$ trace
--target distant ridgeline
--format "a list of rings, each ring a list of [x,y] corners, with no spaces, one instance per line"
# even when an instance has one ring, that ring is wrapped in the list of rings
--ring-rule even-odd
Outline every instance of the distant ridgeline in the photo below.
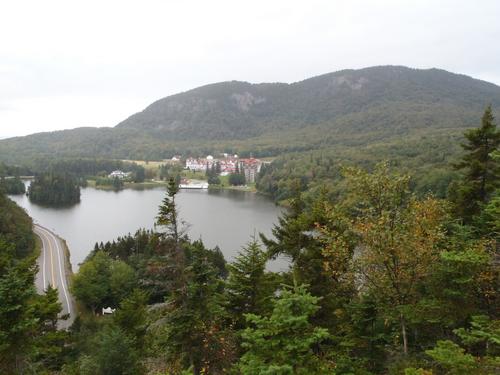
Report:
[[[452,176],[446,175],[444,180],[437,178],[446,167],[460,156],[459,140],[465,129],[476,126],[487,104],[492,104],[494,114],[500,111],[500,87],[487,82],[437,69],[420,70],[397,66],[381,66],[355,70],[344,70],[315,77],[291,84],[279,83],[253,84],[235,81],[212,84],[161,99],[112,128],[82,128],[0,140],[0,160],[15,164],[53,155],[60,157],[110,158],[136,160],[160,160],[177,155],[184,157],[223,153],[236,153],[242,157],[282,157],[262,172],[264,179],[258,189],[280,200],[289,196],[290,183],[283,180],[282,176],[298,178],[300,189],[310,188],[318,181],[338,180],[339,162],[370,167],[376,162],[386,159],[405,170],[410,170],[415,177],[414,187],[422,191],[437,188],[442,190]]]
[[[28,189],[28,194],[30,201],[44,205],[70,205],[80,202],[80,190],[79,181],[74,177],[68,174],[56,174],[48,173],[37,176]]]

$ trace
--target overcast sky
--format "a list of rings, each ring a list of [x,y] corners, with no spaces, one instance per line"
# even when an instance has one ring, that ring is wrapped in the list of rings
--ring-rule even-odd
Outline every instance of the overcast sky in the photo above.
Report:
[[[250,1],[230,0],[86,1],[17,0],[0,2],[0,137],[23,135],[36,132],[87,126],[112,126],[159,98],[209,83],[228,80],[242,80],[252,82],[292,82],[336,70],[391,64],[422,68],[437,67],[500,84],[500,0],[458,1],[345,0],[303,1],[282,0]]]

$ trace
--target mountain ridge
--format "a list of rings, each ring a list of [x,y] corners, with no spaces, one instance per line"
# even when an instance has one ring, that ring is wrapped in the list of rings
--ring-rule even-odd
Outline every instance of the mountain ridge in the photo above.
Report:
[[[394,65],[353,69],[346,69],[320,75],[292,83],[251,83],[243,81],[228,81],[209,84],[162,98],[110,128],[86,127],[55,132],[38,133],[33,135],[0,140],[0,160],[48,156],[134,158],[161,159],[176,153],[198,153],[229,150],[265,155],[275,155],[288,150],[305,150],[309,148],[326,147],[343,140],[364,139],[367,146],[372,140],[391,139],[425,131],[430,132],[445,129],[455,132],[476,125],[485,106],[491,103],[495,109],[500,107],[500,87],[495,84],[436,68],[417,69]]]

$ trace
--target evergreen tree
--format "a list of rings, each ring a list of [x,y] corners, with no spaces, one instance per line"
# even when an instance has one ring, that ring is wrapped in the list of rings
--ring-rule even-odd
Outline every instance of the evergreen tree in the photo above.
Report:
[[[326,204],[327,198],[327,190],[322,190],[310,201],[305,201],[303,195],[300,191],[300,184],[297,180],[294,187],[295,195],[290,201],[290,208],[279,219],[279,223],[272,228],[273,239],[261,235],[261,239],[266,246],[270,257],[274,258],[280,255],[284,255],[291,259],[293,275],[298,283],[306,284],[309,292],[316,297],[320,297],[319,303],[321,307],[314,317],[314,322],[320,325],[334,329],[338,315],[334,314],[335,310],[340,309],[353,291],[345,287],[347,283],[343,283],[341,288],[340,278],[332,277],[333,273],[325,271],[325,265],[328,261],[330,254],[325,249],[324,237],[320,228],[327,227],[333,231],[329,210]]]
[[[7,264],[0,265],[0,372],[10,374],[21,372],[24,367],[29,360],[29,356],[33,346],[32,333],[36,332],[37,322],[37,318],[30,305],[30,301],[35,296],[34,285],[34,272],[31,270],[35,263],[28,261],[14,262],[12,257]],[[0,240],[0,254],[9,250],[8,245]]]
[[[265,269],[267,260],[267,255],[261,248],[255,238],[238,254],[233,263],[228,266],[229,270],[229,277],[226,285],[227,301],[227,307],[235,321],[235,329],[242,329],[245,325],[245,320],[244,315],[250,313],[260,315],[265,314],[269,309],[270,301],[273,291],[272,281],[269,274],[267,274]]]
[[[170,307],[165,318],[164,335],[160,340],[166,351],[167,357],[173,361],[180,361],[186,369],[191,367],[193,375],[219,373],[230,365],[232,360],[232,348],[230,332],[225,329],[225,316],[221,292],[222,282],[217,276],[217,272],[208,259],[206,250],[201,242],[197,241],[189,248],[190,258],[190,263],[186,269],[187,286],[184,293],[175,292],[168,300]]]
[[[136,347],[134,340],[124,333],[120,328],[113,326],[109,326],[97,333],[92,339],[90,345],[90,352],[86,355],[82,356],[78,364],[78,374],[89,375],[134,375],[143,373]]]
[[[58,319],[66,319],[68,316],[59,317],[62,307],[59,301],[58,291],[49,285],[44,295],[37,295],[34,299],[34,304],[33,308],[36,312],[38,319],[38,330],[39,334],[35,339],[35,345],[34,358],[35,366],[41,370],[58,370],[62,366],[68,337],[68,333],[64,330],[58,330],[57,325]]]
[[[183,222],[180,220],[175,198],[179,190],[179,185],[172,176],[168,182],[166,195],[159,208],[159,212],[156,218],[156,224],[161,227],[160,237],[161,241],[159,245],[162,249],[159,257],[155,260],[157,272],[157,279],[160,283],[160,289],[174,293],[179,293],[182,295],[186,293],[186,285],[185,274],[186,260],[185,252],[181,243],[181,239],[184,233]]]
[[[171,238],[177,246],[182,235],[181,221],[179,220],[178,209],[175,200],[176,195],[179,191],[179,187],[174,178],[172,176],[168,182],[166,195],[159,208],[159,212],[156,218],[156,224],[160,226],[166,231],[161,234],[165,237]]]
[[[308,319],[318,310],[318,299],[309,294],[303,285],[292,289],[285,288],[280,296],[274,303],[274,308],[271,316],[265,317],[252,314],[246,314],[249,325],[253,325],[243,332],[243,347],[247,350],[240,360],[239,367],[242,373],[250,375],[271,374],[291,374],[304,375],[329,373],[326,362],[317,355],[317,348],[329,335],[326,329],[313,326]]]
[[[139,166],[136,170],[134,174],[134,181],[135,183],[139,183],[144,182],[146,176],[145,174],[145,170],[143,167]]]
[[[500,132],[496,127],[491,107],[492,106],[488,106],[483,115],[480,128],[468,130],[464,135],[468,143],[461,145],[467,153],[456,166],[457,169],[464,169],[465,173],[463,181],[457,186],[455,186],[451,196],[454,201],[454,205],[457,215],[463,219],[465,223],[471,223],[474,217],[480,214],[482,206],[486,204],[491,197],[492,193],[500,186],[500,163],[493,158],[493,153],[498,150],[500,143]]]
[[[121,301],[119,308],[116,311],[113,317],[115,323],[127,334],[134,339],[138,351],[144,351],[144,337],[146,333],[147,325],[147,294],[136,288],[128,297]]]

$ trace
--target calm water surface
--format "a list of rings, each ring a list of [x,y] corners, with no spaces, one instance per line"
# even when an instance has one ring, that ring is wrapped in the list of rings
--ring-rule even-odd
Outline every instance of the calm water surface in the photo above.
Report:
[[[165,195],[165,189],[159,188],[144,190],[127,189],[119,192],[97,190],[92,188],[83,188],[81,196],[81,203],[67,208],[48,208],[31,203],[25,195],[11,196],[12,199],[25,209],[35,222],[52,230],[66,240],[70,249],[73,271],[77,270],[79,265],[93,248],[96,242],[106,242],[135,231],[140,228],[152,229],[158,208]],[[268,235],[282,210],[276,206],[268,198],[251,193],[226,190],[219,191],[183,190],[176,196],[182,219],[188,223],[188,234],[191,239],[201,238],[207,247],[213,247],[218,245],[227,260],[231,261],[237,253],[250,239],[253,234],[261,232]],[[286,260],[277,260],[270,263],[268,268],[276,271],[286,269]]]

